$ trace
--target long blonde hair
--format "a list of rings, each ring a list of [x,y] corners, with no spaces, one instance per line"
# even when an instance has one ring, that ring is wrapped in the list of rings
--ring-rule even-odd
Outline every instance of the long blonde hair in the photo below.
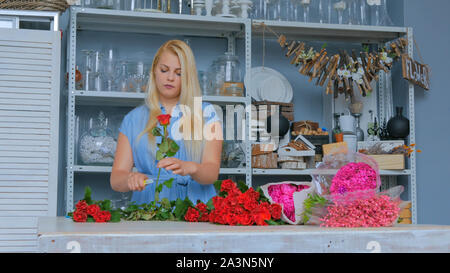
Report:
[[[150,78],[147,90],[147,94],[145,102],[150,111],[148,121],[144,130],[139,134],[138,139],[146,133],[148,134],[149,147],[152,147],[151,152],[155,157],[156,149],[155,136],[150,132],[157,124],[157,116],[162,114],[159,103],[159,95],[155,80],[155,72],[160,58],[163,53],[167,51],[177,55],[179,59],[181,67],[181,89],[179,101],[180,110],[183,114],[183,118],[187,118],[190,122],[190,129],[191,135],[186,139],[189,129],[185,132],[183,129],[184,141],[187,155],[190,156],[190,160],[195,161],[200,163],[203,149],[205,143],[203,135],[203,114],[202,110],[194,109],[194,97],[201,97],[200,86],[198,78],[195,60],[192,50],[185,42],[178,40],[169,40],[159,48],[154,58],[151,69],[149,73]],[[200,135],[201,140],[194,140],[194,135],[196,138]],[[202,125],[194,128],[194,124]],[[183,128],[183,125],[180,125],[180,132]],[[191,110],[191,113],[187,112],[187,108]]]

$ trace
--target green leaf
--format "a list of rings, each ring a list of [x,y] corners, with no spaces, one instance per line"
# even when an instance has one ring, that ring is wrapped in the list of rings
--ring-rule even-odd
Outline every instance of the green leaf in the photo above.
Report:
[[[194,207],[193,203],[192,203],[188,197],[187,196],[184,200],[177,198],[176,202],[176,206],[173,212],[176,219],[180,220],[184,220],[184,216],[186,213],[189,207]]]
[[[155,136],[162,136],[162,134],[160,128],[156,127],[155,126],[152,130],[152,135]]]
[[[214,182],[214,186],[216,190],[217,193],[220,193],[221,189],[222,180],[216,180],[218,181]]]
[[[167,157],[172,157],[176,155],[176,152],[171,152],[170,150],[166,153]]]
[[[262,202],[269,202],[269,200],[265,195],[261,188],[262,187],[258,187],[256,190],[259,194],[259,201]]]
[[[155,189],[156,192],[160,193],[161,192],[163,188],[163,184],[161,182]]]
[[[170,179],[164,182],[163,181],[163,185],[170,189],[172,186],[174,178],[170,178]]]
[[[246,186],[245,182],[241,181],[238,181],[237,184],[238,189],[243,193],[244,193],[249,189],[247,185]]]
[[[101,210],[109,210],[107,211],[111,210],[111,201],[106,199],[107,200],[100,201],[99,204]]]
[[[273,220],[265,220],[266,223],[270,225],[281,225],[279,223]]]
[[[168,198],[162,198],[161,202],[160,202],[162,207],[166,209],[170,209],[170,202]]]
[[[160,146],[159,147],[159,151],[160,151],[164,154],[168,152],[169,150],[169,144],[167,140],[165,139],[164,138]]]
[[[175,153],[179,150],[179,146],[174,140],[170,139],[168,139],[169,143],[169,150],[174,153]]]
[[[119,210],[115,210],[111,211],[111,217],[110,222],[120,222],[121,218],[121,214]]]
[[[162,150],[158,150],[156,153],[156,160],[158,160],[158,161],[164,158],[164,156],[162,152],[160,151]]]
[[[325,49],[327,47],[327,43],[324,43],[321,48],[321,49]]]
[[[212,197],[206,204],[209,209],[211,210],[216,209],[214,207]]]
[[[88,216],[86,222],[95,222],[94,218],[92,216]]]
[[[93,201],[91,197],[92,193],[92,191],[90,187],[88,186],[86,187],[85,188],[85,192],[83,201],[84,199],[88,205],[92,205],[93,203]]]

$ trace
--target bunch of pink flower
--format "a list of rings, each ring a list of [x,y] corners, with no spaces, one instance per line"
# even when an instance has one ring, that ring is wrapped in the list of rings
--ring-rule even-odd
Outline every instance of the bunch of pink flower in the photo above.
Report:
[[[331,183],[330,192],[333,194],[344,194],[347,192],[352,192],[360,190],[371,190],[377,188],[377,174],[375,170],[365,162],[353,163],[353,162],[347,164],[339,169],[339,170],[333,178]]]
[[[273,202],[283,205],[283,212],[286,216],[286,217],[292,221],[295,221],[295,209],[294,205],[293,196],[294,192],[299,192],[310,187],[306,185],[300,185],[290,184],[282,184],[272,185],[268,187],[268,192]]]
[[[358,199],[348,204],[335,203],[327,208],[328,212],[326,216],[320,219],[322,222],[321,226],[328,227],[384,227],[392,225],[399,215],[400,208],[396,202],[391,201],[389,197],[385,195],[377,196],[375,194],[372,198],[366,199]]]

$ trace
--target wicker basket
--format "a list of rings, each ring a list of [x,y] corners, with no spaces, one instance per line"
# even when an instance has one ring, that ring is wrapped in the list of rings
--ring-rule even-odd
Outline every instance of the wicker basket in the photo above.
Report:
[[[69,6],[66,0],[2,0],[0,3],[0,9],[28,10],[51,11],[65,11]]]

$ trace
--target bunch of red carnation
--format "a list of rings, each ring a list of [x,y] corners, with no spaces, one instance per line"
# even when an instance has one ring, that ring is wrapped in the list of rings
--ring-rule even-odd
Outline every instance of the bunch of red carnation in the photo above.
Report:
[[[185,216],[185,221],[196,222],[208,222],[228,225],[267,225],[272,222],[281,218],[282,207],[278,204],[271,204],[260,200],[260,193],[251,188],[247,189],[245,192],[241,192],[237,186],[231,179],[221,181],[222,182],[219,195],[212,198],[212,204],[213,208],[209,209],[206,205],[200,202],[194,208],[190,207]]]
[[[105,210],[101,210],[99,205],[95,204],[88,205],[86,201],[84,200],[80,200],[76,205],[76,210],[73,212],[72,217],[75,222],[107,222],[111,220],[111,214],[109,211]]]

